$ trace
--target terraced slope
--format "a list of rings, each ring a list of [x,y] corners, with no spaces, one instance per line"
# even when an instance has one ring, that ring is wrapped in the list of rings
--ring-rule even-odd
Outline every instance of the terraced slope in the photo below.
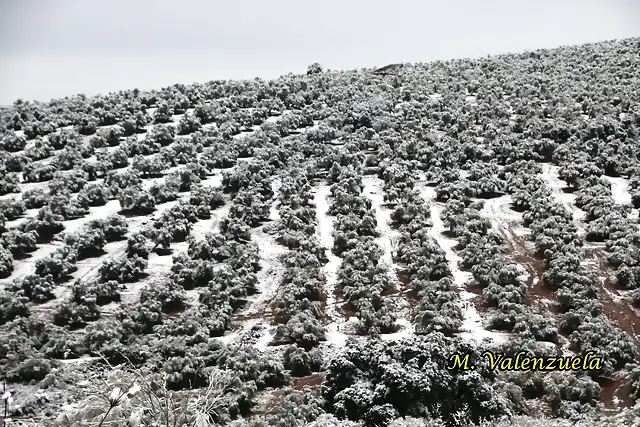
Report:
[[[421,425],[417,419],[435,419],[438,425],[493,425],[502,417],[527,425],[553,425],[549,418],[564,418],[577,425],[629,425],[640,417],[640,223],[640,107],[637,92],[640,82],[638,38],[480,59],[406,65],[383,77],[373,70],[323,71],[315,65],[306,76],[290,74],[274,80],[222,81],[40,102],[18,102],[0,113],[0,373],[6,382],[7,414],[13,419],[55,425],[123,425],[134,417],[143,425],[311,425]],[[486,350],[513,356],[576,357],[591,353],[603,358],[600,370],[551,372],[494,370],[480,356]],[[467,352],[478,362],[474,372],[447,369],[450,355]]]

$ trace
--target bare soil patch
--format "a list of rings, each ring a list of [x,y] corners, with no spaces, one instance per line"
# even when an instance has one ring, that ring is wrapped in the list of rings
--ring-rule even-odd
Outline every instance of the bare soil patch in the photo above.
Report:
[[[630,395],[630,384],[628,380],[628,375],[621,372],[618,376],[606,384],[602,386],[600,394],[600,399],[606,409],[615,409],[632,407],[634,404],[633,400]]]
[[[317,373],[306,377],[298,377],[292,379],[292,387],[297,390],[300,390],[306,387],[315,387],[321,385],[325,377],[325,373]]]

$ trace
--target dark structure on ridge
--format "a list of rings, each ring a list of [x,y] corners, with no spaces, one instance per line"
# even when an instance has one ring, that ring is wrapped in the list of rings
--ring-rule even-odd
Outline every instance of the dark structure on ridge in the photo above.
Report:
[[[396,75],[396,74],[403,66],[403,64],[399,63],[397,64],[390,64],[383,67],[377,69],[373,71],[374,74],[381,75]]]

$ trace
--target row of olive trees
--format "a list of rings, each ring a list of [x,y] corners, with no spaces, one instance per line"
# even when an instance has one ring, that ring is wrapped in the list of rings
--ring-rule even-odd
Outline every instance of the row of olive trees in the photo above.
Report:
[[[276,322],[280,324],[275,332],[274,343],[283,344],[293,344],[297,347],[295,357],[288,357],[289,361],[296,361],[299,374],[309,374],[314,356],[309,350],[326,339],[324,327],[322,323],[324,319],[323,302],[326,298],[323,294],[323,283],[325,279],[321,271],[322,263],[326,261],[326,256],[316,236],[317,226],[316,208],[313,203],[313,196],[310,177],[305,169],[291,167],[288,172],[282,179],[279,191],[279,220],[276,225],[277,229],[277,240],[289,249],[282,259],[285,270],[276,299],[273,303]]]
[[[327,213],[334,216],[333,223],[334,227],[333,234],[334,242],[332,250],[334,254],[342,258],[337,271],[337,287],[342,294],[346,309],[353,309],[358,320],[357,333],[377,335],[377,334],[394,332],[397,328],[395,322],[398,316],[394,313],[392,301],[384,295],[393,289],[387,267],[379,261],[383,252],[374,239],[378,236],[376,215],[372,208],[371,200],[363,194],[362,175],[362,157],[356,154],[342,158],[342,164],[335,162],[329,171],[329,180],[334,183],[331,187],[331,202]]]
[[[545,270],[543,274],[544,285],[555,291],[560,315],[560,331],[568,335],[573,350],[582,353],[591,351],[603,356],[604,368],[595,374],[595,379],[603,384],[610,380],[611,374],[626,367],[632,367],[638,357],[632,339],[609,319],[598,296],[601,283],[592,267],[582,264],[584,239],[578,232],[571,213],[560,202],[556,201],[543,179],[537,176],[532,176],[528,167],[517,169],[513,184],[516,188],[514,195],[517,204],[524,210],[524,221],[530,228],[536,249],[543,258]]]

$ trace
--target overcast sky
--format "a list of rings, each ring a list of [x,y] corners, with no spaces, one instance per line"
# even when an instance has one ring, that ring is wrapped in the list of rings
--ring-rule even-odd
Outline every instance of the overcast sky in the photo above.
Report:
[[[395,62],[411,62],[468,57],[636,36],[640,36],[640,1],[636,0],[326,0],[310,2],[303,0],[148,0],[0,0],[0,105],[9,104],[18,98],[43,100],[82,92],[88,94],[135,88],[143,89],[222,78],[274,77],[289,72],[304,72],[310,63],[318,62],[325,68],[339,69],[381,66]]]

